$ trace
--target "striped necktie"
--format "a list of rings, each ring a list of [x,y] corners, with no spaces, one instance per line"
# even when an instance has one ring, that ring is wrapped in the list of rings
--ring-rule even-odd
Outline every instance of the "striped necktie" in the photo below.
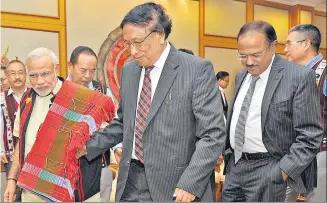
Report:
[[[154,67],[155,66],[150,66],[152,67],[145,68],[145,75],[144,77],[142,89],[140,94],[137,112],[135,130],[135,153],[137,158],[143,163],[144,163],[143,152],[143,146],[142,139],[144,132],[146,124],[146,119],[151,107],[151,82],[150,73]]]
[[[251,76],[251,83],[249,88],[243,101],[239,117],[237,123],[235,133],[235,147],[234,151],[235,159],[235,165],[241,157],[243,148],[245,132],[245,126],[248,115],[248,113],[252,98],[255,87],[255,85],[257,81],[260,77],[258,76]]]

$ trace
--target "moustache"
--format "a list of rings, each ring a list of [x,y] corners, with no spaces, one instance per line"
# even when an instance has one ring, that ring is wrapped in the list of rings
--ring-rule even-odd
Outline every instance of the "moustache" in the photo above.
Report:
[[[246,65],[246,68],[251,69],[253,69],[258,66],[255,65]]]
[[[22,82],[22,80],[18,79],[14,81],[14,83],[18,82]]]

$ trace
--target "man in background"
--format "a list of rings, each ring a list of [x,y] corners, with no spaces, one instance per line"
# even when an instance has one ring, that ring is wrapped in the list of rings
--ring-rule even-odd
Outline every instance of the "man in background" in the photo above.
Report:
[[[6,66],[2,66],[1,64],[0,76],[1,82],[0,80],[1,84],[0,82],[1,87],[1,91],[0,92],[3,92],[9,89],[10,88],[7,78],[5,71],[6,70]]]
[[[67,79],[73,82],[87,87],[92,90],[98,91],[112,98],[112,94],[109,88],[93,79],[95,75],[96,71],[97,63],[97,57],[95,53],[91,48],[84,46],[78,46],[72,52],[68,66],[70,73]],[[95,179],[91,180],[87,179],[83,179],[83,184],[86,188],[90,185],[88,181],[95,181],[99,182],[100,186],[100,196],[101,202],[109,202],[112,189],[112,173],[110,169],[110,157],[111,151],[115,151],[115,156],[117,157],[117,161],[119,161],[121,156],[122,148],[120,143],[111,150],[108,150],[92,162],[88,162],[85,157],[80,158],[81,164],[81,170],[83,174],[90,170],[85,168],[95,167],[96,161],[102,168],[101,173]],[[87,201],[97,201],[97,196],[92,197]],[[87,174],[84,175],[87,176]]]
[[[1,153],[1,162],[4,163],[6,169],[6,173],[7,177],[12,165],[13,158],[14,148],[16,141],[13,136],[13,128],[17,110],[20,105],[24,105],[25,101],[23,98],[23,96],[27,89],[26,86],[26,72],[25,65],[21,61],[17,60],[13,60],[8,63],[5,73],[10,87],[9,90],[5,91],[1,94],[1,107],[3,115],[4,125],[4,130],[0,132],[1,136]],[[21,201],[21,194],[20,196],[21,191],[18,189],[16,192],[16,201]]]
[[[216,75],[216,77],[218,82],[218,86],[221,94],[220,93],[221,97],[223,106],[223,108],[225,119],[227,119],[228,105],[227,99],[225,94],[224,91],[228,86],[229,82],[229,73],[225,71],[219,71]]]
[[[324,128],[323,140],[321,144],[319,152],[317,155],[317,160],[313,159],[315,164],[316,160],[318,165],[317,170],[317,178],[315,175],[315,170],[307,174],[303,174],[303,179],[311,175],[314,180],[308,183],[307,193],[298,195],[288,187],[286,201],[294,202],[295,201],[305,201],[307,200],[311,202],[326,202],[326,153],[327,131],[326,120],[327,122],[327,82],[326,77],[327,73],[326,62],[321,53],[319,53],[319,49],[321,42],[321,34],[319,30],[316,26],[309,24],[301,24],[290,29],[289,34],[285,43],[285,53],[288,60],[300,64],[316,72],[316,81],[320,98],[322,120],[321,122]]]

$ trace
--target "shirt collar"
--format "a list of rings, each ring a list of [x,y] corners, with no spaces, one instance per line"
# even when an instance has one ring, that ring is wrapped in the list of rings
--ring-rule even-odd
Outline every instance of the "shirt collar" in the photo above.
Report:
[[[316,64],[323,59],[323,57],[321,53],[319,54],[312,59],[312,60],[308,62],[305,66],[311,69],[313,68],[315,64]]]
[[[7,95],[8,96],[12,94],[15,94],[16,95],[12,88],[9,88]],[[27,90],[27,87],[25,87],[24,92],[24,94]]]
[[[62,83],[62,81],[58,79],[58,80],[52,92],[54,92],[52,93],[56,95],[59,91],[62,86],[63,81]]]
[[[92,89],[93,91],[94,87],[92,83],[92,80],[87,86],[88,89]],[[71,81],[72,79],[71,75],[70,73],[66,79],[67,80]]]
[[[223,92],[224,92],[224,89],[218,85],[220,91]]]
[[[171,46],[169,42],[167,40],[167,44],[164,50],[158,60],[155,62],[154,67],[157,69],[163,69],[164,66],[169,54]]]

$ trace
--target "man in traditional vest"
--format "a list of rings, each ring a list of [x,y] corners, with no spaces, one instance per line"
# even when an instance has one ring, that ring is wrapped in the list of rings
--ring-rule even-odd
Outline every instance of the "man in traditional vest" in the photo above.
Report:
[[[19,105],[23,105],[25,101],[22,98],[27,89],[25,85],[26,81],[26,72],[24,64],[18,60],[13,60],[8,63],[5,73],[10,87],[9,89],[1,93],[1,104],[2,114],[4,122],[4,130],[0,132],[1,134],[1,147],[1,162],[4,163],[6,170],[6,175],[8,176],[9,171],[11,167],[13,158],[13,152],[15,144],[15,140],[12,135],[14,122],[16,115],[17,110]],[[21,191],[17,190],[17,197],[16,201],[21,201],[20,196],[20,192]]]
[[[7,186],[4,196],[4,202],[12,202],[15,198],[16,185],[22,188],[22,202],[61,201],[71,202],[74,201],[83,201],[91,196],[99,186],[95,185],[91,181],[88,186],[88,191],[82,185],[84,179],[93,180],[98,171],[89,171],[86,177],[81,172],[80,168],[81,162],[75,157],[76,149],[88,140],[94,131],[98,129],[103,121],[110,122],[114,115],[114,104],[111,99],[98,92],[93,91],[57,76],[59,64],[58,59],[52,51],[46,48],[37,48],[28,54],[26,61],[27,74],[32,87],[26,94],[25,104],[20,106],[18,110],[14,125],[13,135],[19,139],[15,147],[13,163],[7,179]],[[97,168],[91,168],[101,171],[101,166],[95,165],[91,165]]]
[[[113,100],[113,95],[109,88],[93,79],[95,75],[96,71],[97,61],[97,57],[95,53],[91,48],[84,46],[77,46],[73,51],[70,58],[68,65],[70,73],[67,79],[71,81],[80,85],[83,85],[90,89],[98,91],[112,98]],[[100,185],[100,198],[97,193],[93,198],[89,199],[91,201],[97,201],[101,198],[101,202],[109,202],[112,188],[112,174],[109,167],[110,163],[110,150],[102,154],[102,158],[100,155],[95,161],[100,163],[102,167],[101,176],[100,173],[97,180]],[[122,151],[122,145],[118,144],[111,150],[114,151],[118,161]],[[80,159],[83,165],[81,168],[88,167],[88,163],[87,158],[83,157]],[[85,172],[83,169],[81,173]],[[86,182],[83,184],[87,184]]]
[[[327,82],[326,77],[327,73],[326,62],[321,53],[319,53],[319,49],[321,41],[321,34],[319,30],[316,26],[309,24],[300,24],[290,29],[289,34],[285,43],[285,48],[284,50],[286,54],[287,60],[294,62],[312,69],[316,74],[316,80],[320,96],[320,102],[322,109],[322,122],[324,129],[323,140],[320,149],[320,151],[317,155],[317,165],[318,163],[317,171],[318,175],[314,170],[311,174],[303,174],[303,176],[312,176],[312,183],[310,183],[306,194],[297,194],[289,188],[287,190],[287,197],[286,201],[294,202],[295,201],[307,201],[305,200],[316,202],[326,202],[326,153],[327,131],[326,121],[327,117]]]

